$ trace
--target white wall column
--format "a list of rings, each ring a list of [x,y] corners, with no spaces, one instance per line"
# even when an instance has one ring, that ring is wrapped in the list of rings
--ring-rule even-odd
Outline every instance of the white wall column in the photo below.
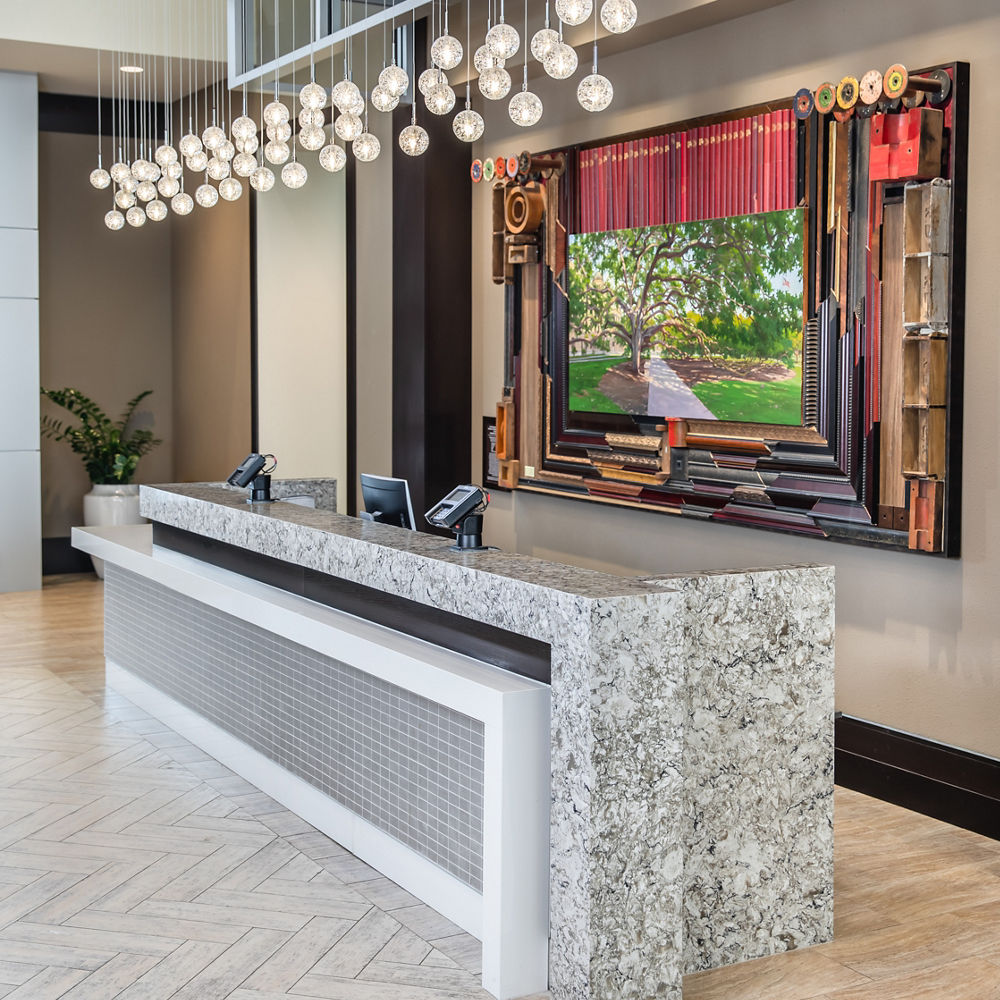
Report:
[[[41,585],[41,564],[39,398],[38,137],[37,78],[34,74],[0,72],[0,132],[16,155],[4,157],[3,183],[0,187],[0,357],[0,457],[5,485],[0,494],[0,592],[38,589]]]

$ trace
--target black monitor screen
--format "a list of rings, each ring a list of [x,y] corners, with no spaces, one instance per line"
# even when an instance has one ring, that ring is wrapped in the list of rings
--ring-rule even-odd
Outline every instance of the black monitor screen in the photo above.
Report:
[[[402,479],[398,479],[366,474],[361,474],[360,478],[365,509],[374,521],[403,527],[412,530],[416,529],[407,481]]]

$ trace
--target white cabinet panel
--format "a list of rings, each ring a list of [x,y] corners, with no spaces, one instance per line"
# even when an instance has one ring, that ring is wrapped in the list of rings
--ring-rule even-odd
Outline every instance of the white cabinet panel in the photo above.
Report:
[[[37,77],[33,74],[0,72],[0,133],[4,138],[6,152],[4,157],[2,170],[3,182],[0,186],[0,227],[38,228],[38,174]]]
[[[37,450],[39,446],[39,307],[37,299],[0,299],[0,431],[0,452]]]
[[[33,229],[22,229],[0,228],[0,297],[39,298],[38,231]]]
[[[2,457],[6,487],[0,492],[0,592],[38,589],[41,585],[40,457],[38,451],[5,452]]]

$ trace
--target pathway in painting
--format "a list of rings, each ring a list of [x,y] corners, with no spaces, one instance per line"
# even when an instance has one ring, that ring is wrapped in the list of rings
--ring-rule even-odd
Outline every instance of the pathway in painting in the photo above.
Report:
[[[657,416],[712,420],[716,419],[715,415],[703,404],[666,361],[659,359],[650,359],[647,363],[645,375],[649,382],[647,413]]]

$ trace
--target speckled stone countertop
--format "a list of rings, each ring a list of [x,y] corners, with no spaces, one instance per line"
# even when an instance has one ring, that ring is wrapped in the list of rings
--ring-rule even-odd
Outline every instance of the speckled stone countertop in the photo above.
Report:
[[[834,576],[831,567],[801,566],[629,579],[504,552],[455,553],[444,538],[288,504],[248,505],[242,494],[205,484],[141,487],[141,514],[150,519],[547,642],[551,650],[550,987],[553,1000],[680,1000],[683,974],[826,941],[832,937]]]

